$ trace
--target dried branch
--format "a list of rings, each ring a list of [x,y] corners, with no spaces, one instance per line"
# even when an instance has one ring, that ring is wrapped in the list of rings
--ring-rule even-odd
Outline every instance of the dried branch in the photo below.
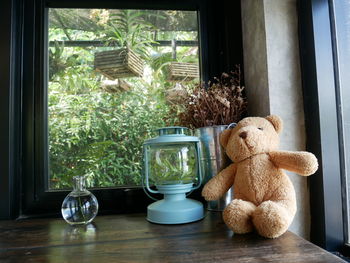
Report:
[[[192,128],[196,128],[215,125],[227,125],[233,122],[238,122],[246,111],[247,104],[246,99],[243,94],[244,87],[241,84],[241,73],[240,68],[238,65],[235,70],[229,73],[223,73],[220,78],[215,78],[213,82],[208,82],[208,88],[206,88],[204,84],[200,84],[191,91],[187,93],[187,95],[180,103],[183,107],[183,111],[179,113],[179,125],[186,126]]]

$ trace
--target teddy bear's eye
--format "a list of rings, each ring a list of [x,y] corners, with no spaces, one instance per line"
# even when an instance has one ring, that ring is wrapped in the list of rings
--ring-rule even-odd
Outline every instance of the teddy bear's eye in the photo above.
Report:
[[[263,128],[262,127],[258,127],[259,130],[263,130]]]

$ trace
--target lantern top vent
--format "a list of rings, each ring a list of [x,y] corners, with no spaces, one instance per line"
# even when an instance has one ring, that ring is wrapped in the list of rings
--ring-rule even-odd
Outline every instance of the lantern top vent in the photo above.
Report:
[[[195,136],[190,136],[185,134],[185,133],[188,129],[189,128],[178,126],[168,126],[170,127],[166,127],[157,129],[158,133],[158,137],[153,138],[145,141],[143,145],[162,144],[171,144],[178,143],[176,144],[183,143],[192,142],[196,143],[199,142],[199,138]]]
[[[175,126],[168,126],[170,127],[165,127],[157,129],[159,136],[168,135],[185,135],[186,130],[188,130],[188,128],[187,127]]]

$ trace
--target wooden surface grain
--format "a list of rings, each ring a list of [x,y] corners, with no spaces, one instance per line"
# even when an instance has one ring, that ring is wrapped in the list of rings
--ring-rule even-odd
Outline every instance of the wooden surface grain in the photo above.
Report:
[[[286,233],[277,239],[265,239],[254,233],[245,235],[235,235],[226,227],[221,218],[221,213],[215,212],[208,212],[204,220],[194,223],[179,225],[158,225],[147,222],[144,214],[98,216],[93,223],[85,227],[73,227],[65,223],[63,219],[35,219],[16,221],[0,221],[0,262],[153,262],[281,262],[344,262],[339,258],[323,250],[290,232]]]

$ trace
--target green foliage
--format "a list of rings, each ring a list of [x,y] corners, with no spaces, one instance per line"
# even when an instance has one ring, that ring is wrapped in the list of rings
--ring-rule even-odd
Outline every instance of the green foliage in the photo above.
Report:
[[[168,125],[172,125],[176,119],[166,98],[165,91],[175,85],[166,80],[165,64],[173,60],[169,56],[169,50],[165,52],[162,48],[151,46],[152,41],[152,25],[142,22],[142,12],[133,10],[122,10],[117,14],[111,14],[110,20],[102,27],[107,29],[99,32],[88,32],[77,30],[53,28],[49,29],[49,41],[58,41],[70,39],[77,40],[103,39],[117,41],[121,45],[131,47],[145,58],[150,73],[146,79],[136,78],[126,79],[133,88],[129,91],[121,91],[117,93],[108,93],[101,89],[101,83],[105,78],[93,69],[94,54],[97,50],[91,47],[67,47],[56,44],[48,49],[49,61],[49,89],[48,104],[49,112],[48,125],[49,129],[50,189],[71,188],[73,176],[87,174],[87,186],[92,187],[109,187],[131,185],[141,185],[142,163],[142,145],[145,140],[155,136],[154,129]],[[178,59],[198,61],[197,55],[188,55],[189,48],[178,47]],[[170,164],[168,171],[173,174],[176,172]],[[191,175],[182,174],[184,181]],[[98,51],[108,49],[102,46]],[[161,59],[162,53],[166,53]]]
[[[70,95],[62,96],[62,93],[51,93],[49,105],[50,162],[51,177],[53,182],[52,187],[57,188],[69,187],[71,176],[89,174],[88,185],[98,187],[121,185],[140,185],[142,162],[142,144],[144,140],[152,136],[152,131],[157,127],[165,126],[162,117],[168,113],[167,105],[161,104],[152,97],[139,91],[125,92],[117,95],[96,91],[89,94]]]
[[[143,57],[147,59],[149,57],[148,50],[151,46],[152,43],[156,43],[153,39],[151,32],[155,30],[155,27],[151,24],[147,22],[141,18],[145,15],[145,11],[133,10],[119,10],[121,11],[115,14],[111,14],[109,22],[107,26],[107,34],[109,40],[113,40],[117,42],[119,47],[126,47],[130,48]]]
[[[140,80],[130,80],[134,87],[130,92],[106,93],[100,87],[100,82],[104,78],[93,70],[93,54],[89,48],[69,48],[56,45],[49,50],[50,62],[54,65],[60,65],[60,68],[50,67],[49,98],[48,104],[49,108],[49,142],[50,164],[50,188],[70,188],[73,176],[86,174],[90,175],[87,180],[88,186],[101,187],[110,187],[118,185],[141,185],[142,154],[141,150],[143,141],[153,136],[152,130],[165,125],[163,118],[169,115],[169,107],[166,103],[160,89],[154,89],[152,85]],[[56,34],[63,33],[56,30]]]

